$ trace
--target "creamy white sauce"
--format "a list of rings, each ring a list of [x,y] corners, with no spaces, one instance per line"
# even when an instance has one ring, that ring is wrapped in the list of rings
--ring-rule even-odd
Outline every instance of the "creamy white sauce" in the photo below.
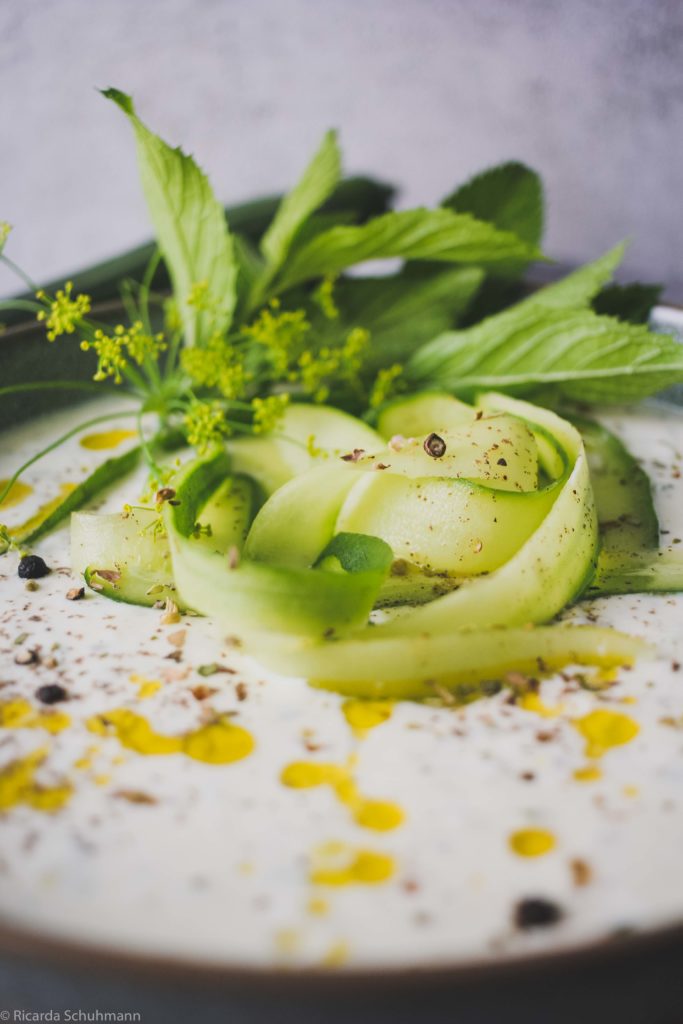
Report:
[[[55,707],[71,718],[71,727],[52,735],[40,727],[1,730],[0,769],[43,747],[48,753],[35,778],[48,787],[67,781],[75,792],[54,815],[20,804],[1,816],[0,921],[59,937],[225,964],[407,965],[457,962],[567,947],[609,936],[624,928],[647,930],[683,917],[680,851],[683,847],[683,675],[671,663],[683,659],[682,598],[667,596],[609,598],[575,608],[566,617],[581,622],[587,615],[652,641],[659,657],[620,674],[615,685],[597,695],[555,677],[542,684],[542,702],[560,712],[552,718],[507,703],[505,693],[457,710],[405,703],[360,739],[349,726],[336,695],[313,691],[304,682],[269,676],[231,650],[210,621],[194,618],[162,627],[159,612],[114,604],[93,596],[71,603],[64,594],[78,582],[69,576],[68,534],[64,528],[37,547],[55,571],[31,593],[17,577],[14,554],[0,560],[0,704],[23,697],[37,708],[36,687],[59,681],[72,696]],[[232,764],[212,765],[176,753],[145,757],[85,728],[89,717],[125,706],[146,717],[158,733],[176,735],[197,729],[215,713],[228,713],[256,739],[253,754]],[[648,411],[612,414],[604,421],[623,438],[655,482],[658,513],[669,542],[683,537],[683,417]],[[356,754],[353,776],[362,795],[401,805],[405,823],[384,833],[361,827],[330,785],[296,789],[282,785],[279,774],[291,762],[346,764]],[[330,841],[391,858],[396,873],[382,884],[313,885],[310,878],[313,851]],[[102,451],[82,449],[76,441],[26,475],[35,493],[0,517],[15,524],[103,459]],[[578,782],[572,773],[586,765],[585,742],[572,721],[598,709],[626,714],[640,725],[638,736],[601,757],[599,781]],[[5,477],[41,441],[72,424],[75,415],[62,412],[2,437],[0,477]],[[563,908],[559,925],[524,933],[512,926],[514,904],[526,897],[543,897]],[[510,835],[528,829],[551,832],[555,848],[539,858],[520,857],[509,848]],[[130,481],[106,498],[110,509],[133,497]],[[236,671],[201,677],[196,668],[214,661]],[[41,664],[15,664],[16,654],[40,647]],[[134,674],[163,684],[143,700]],[[201,701],[190,692],[200,684],[215,691]],[[187,633],[181,648],[171,642],[182,629]],[[590,876],[581,886],[579,864]],[[181,662],[166,657],[181,649]]]

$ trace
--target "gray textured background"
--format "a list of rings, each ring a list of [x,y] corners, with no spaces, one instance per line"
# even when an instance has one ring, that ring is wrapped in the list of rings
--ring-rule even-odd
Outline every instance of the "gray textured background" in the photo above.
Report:
[[[671,297],[683,297],[681,186],[683,182],[683,2],[677,0],[295,0],[0,0],[0,216],[17,226],[9,252],[38,279],[68,271],[144,239],[150,233],[138,185],[131,136],[121,116],[93,88],[113,84],[134,93],[143,117],[169,141],[182,143],[199,158],[226,203],[290,185],[326,126],[340,127],[348,171],[370,171],[402,186],[401,205],[436,201],[457,182],[487,164],[510,157],[525,159],[544,173],[549,201],[548,252],[570,264],[592,257],[625,235],[633,239],[625,270],[667,283]],[[0,291],[8,293],[15,285],[2,269]]]

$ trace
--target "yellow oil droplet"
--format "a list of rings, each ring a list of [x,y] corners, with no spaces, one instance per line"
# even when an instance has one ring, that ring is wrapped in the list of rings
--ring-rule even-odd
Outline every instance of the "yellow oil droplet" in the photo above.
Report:
[[[80,445],[84,448],[91,450],[104,450],[116,448],[125,441],[133,438],[137,436],[136,431],[123,429],[115,429],[113,430],[94,433],[87,435],[80,440]]]
[[[20,525],[11,527],[8,532],[13,537],[19,537],[24,536],[32,532],[48,518],[76,488],[77,485],[73,483],[65,483],[60,486],[58,494],[52,499],[40,506],[36,513]]]
[[[308,913],[313,916],[326,916],[329,911],[329,905],[328,901],[321,897],[311,897],[308,902],[306,908]]]
[[[281,780],[284,785],[297,789],[312,788],[324,785],[329,785],[340,802],[350,810],[353,818],[360,826],[378,831],[388,831],[397,827],[404,821],[404,812],[400,806],[392,802],[369,799],[363,796],[359,791],[353,776],[355,761],[352,757],[347,765],[309,762],[294,762],[284,768],[281,775]]]
[[[357,737],[362,738],[372,729],[384,723],[390,718],[393,711],[394,702],[386,700],[357,700],[349,699],[344,702],[342,706],[343,713],[348,723]]]
[[[138,687],[137,694],[138,698],[143,699],[148,699],[157,693],[162,687],[162,683],[158,680],[149,679],[136,673],[132,673],[129,678],[132,683]]]
[[[540,857],[550,852],[556,847],[556,839],[551,832],[541,829],[523,829],[512,833],[509,839],[509,845],[516,854],[523,857]]]
[[[589,764],[574,770],[573,775],[574,779],[581,782],[588,782],[597,781],[602,778],[602,771],[598,765],[594,764]]]
[[[550,706],[545,704],[538,693],[532,692],[526,692],[517,701],[518,706],[525,710],[535,713],[543,717],[548,718],[558,717],[564,710],[564,705]]]
[[[240,874],[244,876],[251,876],[254,872],[254,866],[252,862],[247,861],[243,861],[238,864],[237,869]]]
[[[640,791],[638,786],[630,784],[623,787],[623,793],[625,797],[631,798],[635,798],[639,796]]]
[[[384,883],[392,877],[395,871],[395,863],[390,856],[370,850],[351,848],[342,843],[333,842],[324,844],[315,850],[311,859],[310,880],[313,884],[329,886],[342,886],[354,884],[371,885]]]
[[[35,710],[27,700],[17,699],[0,704],[0,726],[9,729],[41,728],[52,734],[56,734],[67,728],[70,724],[70,717],[62,712],[56,711],[44,712]]]
[[[33,487],[20,481],[15,481],[8,493],[0,504],[0,508],[4,510],[20,504],[22,502],[33,493]],[[9,483],[9,479],[0,479],[0,494]]]
[[[620,702],[624,705],[634,705],[638,703],[637,697],[630,695],[621,697]]]
[[[350,957],[350,948],[347,942],[343,940],[339,940],[331,945],[320,961],[320,965],[324,967],[339,967],[347,963]]]
[[[604,709],[598,709],[578,719],[574,720],[573,724],[586,741],[585,753],[588,758],[598,758],[614,747],[626,744],[632,740],[638,735],[640,727],[634,719],[622,713]]]
[[[92,777],[95,784],[102,787],[108,785],[111,781],[111,776],[107,774],[99,774]]]
[[[115,735],[123,747],[143,755],[164,755],[181,753],[193,759],[212,764],[224,764],[239,760],[249,755],[254,747],[253,736],[243,728],[234,724],[226,717],[220,718],[191,732],[177,736],[170,736],[156,732],[145,718],[128,709],[122,707],[88,719],[87,726],[90,731],[103,736]]]
[[[73,792],[72,787],[67,783],[51,787],[42,786],[35,781],[35,773],[47,758],[47,751],[43,749],[35,752],[21,759],[12,762],[0,772],[0,813],[20,804],[29,806],[37,810],[50,813],[58,810],[67,803]]]

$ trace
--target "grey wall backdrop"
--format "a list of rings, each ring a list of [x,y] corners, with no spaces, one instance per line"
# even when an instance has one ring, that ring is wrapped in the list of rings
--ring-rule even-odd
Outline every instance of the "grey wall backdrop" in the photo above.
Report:
[[[226,203],[290,185],[324,129],[332,124],[341,130],[348,171],[369,171],[399,184],[402,205],[436,201],[456,183],[487,164],[514,156],[537,166],[544,175],[549,202],[547,251],[569,264],[592,257],[626,235],[633,238],[625,274],[664,281],[672,297],[683,298],[683,2],[679,0],[67,0],[2,0],[0,9],[0,216],[17,226],[9,252],[38,279],[68,271],[144,239],[150,231],[138,186],[131,135],[120,114],[97,94],[94,87],[114,84],[135,94],[141,114],[168,140],[181,143],[199,158]],[[3,269],[0,292],[16,287]]]

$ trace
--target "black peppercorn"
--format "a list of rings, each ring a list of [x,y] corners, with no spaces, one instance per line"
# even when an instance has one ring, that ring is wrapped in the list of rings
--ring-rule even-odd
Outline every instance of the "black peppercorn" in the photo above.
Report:
[[[50,705],[62,702],[68,699],[68,694],[64,687],[58,684],[47,684],[38,688],[35,695],[38,700],[45,704]]]
[[[446,452],[446,443],[442,437],[435,433],[431,433],[425,440],[423,446],[427,454],[433,458],[437,459],[443,457]]]
[[[525,930],[540,927],[547,927],[558,923],[563,916],[563,911],[558,905],[547,899],[535,897],[521,900],[514,909],[514,922],[517,927]]]
[[[23,579],[34,579],[43,577],[50,573],[50,569],[42,558],[36,555],[25,555],[20,560],[18,568],[18,576]]]

